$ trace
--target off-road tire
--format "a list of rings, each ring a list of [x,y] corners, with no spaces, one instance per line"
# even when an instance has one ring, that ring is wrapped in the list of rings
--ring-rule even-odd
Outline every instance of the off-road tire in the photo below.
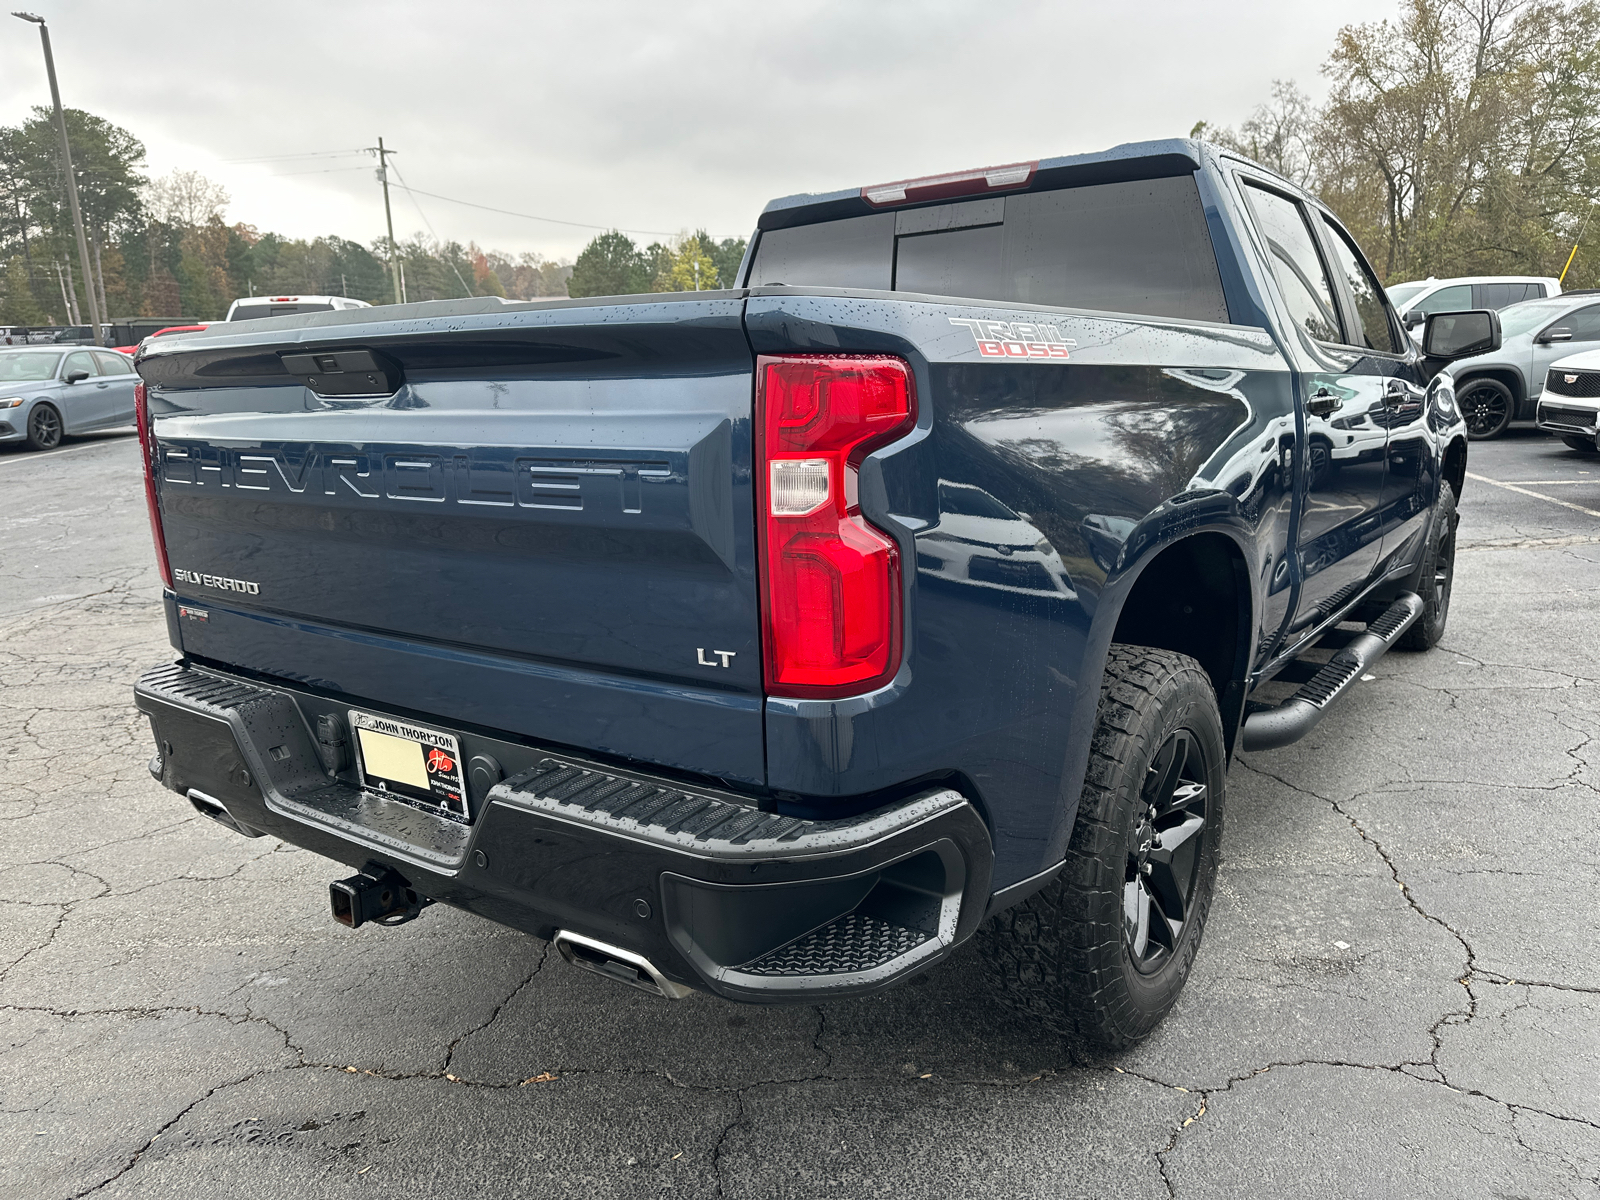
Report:
[[[1211,680],[1194,659],[1167,650],[1113,644],[1108,657],[1086,776],[1063,872],[1044,889],[997,916],[980,930],[978,940],[986,972],[1002,1000],[1068,1037],[1098,1048],[1123,1049],[1147,1037],[1174,1005],[1192,967],[1212,900],[1223,824],[1226,761],[1221,717]],[[1158,971],[1144,975],[1134,965],[1133,951],[1124,932],[1123,906],[1129,860],[1143,820],[1147,779],[1157,752],[1179,731],[1187,731],[1203,759],[1207,787],[1206,824],[1195,862],[1192,891],[1181,933]]]
[[[1597,446],[1595,439],[1583,435],[1573,434],[1561,435],[1561,440],[1568,448],[1587,455],[1594,455],[1600,452],[1600,446]]]
[[[1424,601],[1424,611],[1395,644],[1399,648],[1411,651],[1428,651],[1444,637],[1453,587],[1457,529],[1459,522],[1455,493],[1449,482],[1441,482],[1438,500],[1429,529],[1427,545],[1412,588]]]
[[[25,432],[26,443],[29,448],[36,451],[53,449],[61,443],[63,430],[62,420],[58,411],[51,404],[39,403],[30,412]]]

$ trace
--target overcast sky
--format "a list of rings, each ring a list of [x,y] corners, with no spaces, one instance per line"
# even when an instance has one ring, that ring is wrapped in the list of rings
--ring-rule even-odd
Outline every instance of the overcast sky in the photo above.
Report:
[[[31,0],[50,23],[63,100],[126,127],[146,144],[151,174],[193,168],[222,183],[233,196],[227,218],[300,238],[332,233],[367,243],[383,234],[382,200],[368,157],[346,153],[384,138],[406,183],[422,191],[582,225],[623,228],[645,239],[702,225],[718,236],[747,233],[767,199],[961,168],[1101,149],[1124,141],[1186,135],[1197,119],[1235,125],[1268,96],[1273,78],[1293,78],[1319,100],[1327,88],[1318,71],[1341,25],[1392,16],[1396,0],[1236,0],[1228,5],[1158,0],[1138,4],[788,0],[784,3],[631,2],[406,4],[283,0],[250,3]],[[397,236],[426,231],[491,248],[573,257],[596,230],[500,215],[402,191],[394,196]],[[50,98],[35,27],[0,15],[0,124],[14,124]]]

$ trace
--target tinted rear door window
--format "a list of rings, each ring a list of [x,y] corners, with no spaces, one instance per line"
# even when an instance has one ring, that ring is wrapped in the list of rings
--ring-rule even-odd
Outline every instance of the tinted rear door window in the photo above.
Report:
[[[1475,307],[1492,309],[1497,311],[1515,303],[1534,297],[1538,294],[1533,290],[1538,286],[1521,283],[1494,283],[1474,286],[1475,300]]]
[[[116,353],[104,351],[95,351],[95,356],[100,366],[100,374],[108,376],[129,374],[133,372],[131,361]]]
[[[1185,176],[1038,192],[860,217],[762,233],[749,283],[871,288],[1221,322],[1229,321],[1219,274],[1194,177]]]
[[[1568,326],[1572,331],[1572,341],[1591,341],[1600,340],[1600,306],[1590,306],[1577,311],[1557,324]]]
[[[1312,337],[1324,342],[1340,342],[1342,337],[1331,287],[1310,230],[1297,202],[1253,184],[1245,184],[1262,235],[1266,241],[1271,266],[1293,321]]]

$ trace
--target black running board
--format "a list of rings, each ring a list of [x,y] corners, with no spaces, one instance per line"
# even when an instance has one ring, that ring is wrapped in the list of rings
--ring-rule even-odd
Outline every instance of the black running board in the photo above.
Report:
[[[1241,745],[1244,751],[1267,750],[1289,745],[1310,733],[1330,707],[1347,692],[1365,670],[1382,657],[1422,614],[1425,602],[1415,593],[1405,593],[1345,647],[1337,652],[1319,672],[1282,705],[1250,713],[1243,724]]]

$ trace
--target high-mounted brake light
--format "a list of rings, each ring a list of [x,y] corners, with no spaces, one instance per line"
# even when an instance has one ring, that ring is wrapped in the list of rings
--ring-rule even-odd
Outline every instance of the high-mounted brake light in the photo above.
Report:
[[[861,196],[874,208],[984,194],[1024,187],[1031,181],[1038,165],[1037,161],[1031,161],[862,187]]]
[[[157,450],[149,408],[146,383],[140,381],[135,388],[137,430],[142,452],[144,471],[144,487],[147,507],[160,575],[164,586],[169,589],[173,588],[173,581],[161,518],[156,488]]]
[[[757,361],[758,481],[763,528],[760,548],[765,686],[771,696],[826,698],[858,694],[890,681],[899,665],[902,620],[901,579],[897,543],[861,516],[856,489],[858,465],[868,453],[910,429],[916,421],[911,369],[894,356],[759,356]]]

